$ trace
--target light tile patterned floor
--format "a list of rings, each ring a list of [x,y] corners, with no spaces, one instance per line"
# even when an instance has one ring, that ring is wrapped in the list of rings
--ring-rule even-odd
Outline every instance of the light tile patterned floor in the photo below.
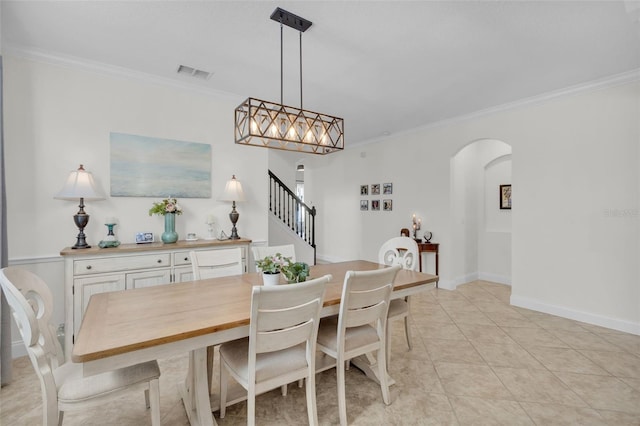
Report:
[[[414,349],[407,352],[401,320],[392,323],[392,353],[390,374],[398,383],[392,387],[392,405],[383,405],[379,387],[354,368],[347,373],[347,408],[350,425],[640,425],[640,337],[524,309],[509,306],[510,287],[478,280],[459,287],[456,291],[434,290],[414,297],[412,306]],[[0,425],[36,425],[41,423],[41,405],[39,384],[27,358],[15,360],[15,382],[0,391]],[[89,413],[66,413],[64,425],[136,425],[151,424],[141,393],[128,395]],[[290,384],[288,396],[282,397],[278,390],[259,396],[257,403],[257,423],[269,425],[306,424],[306,408],[304,390]],[[183,380],[186,369],[186,356],[161,360],[161,410],[163,425],[186,425],[187,420],[178,392],[178,383]],[[338,424],[335,371],[326,371],[317,377],[317,402],[320,424]],[[221,426],[246,424],[245,403],[230,407],[225,419],[215,418]]]

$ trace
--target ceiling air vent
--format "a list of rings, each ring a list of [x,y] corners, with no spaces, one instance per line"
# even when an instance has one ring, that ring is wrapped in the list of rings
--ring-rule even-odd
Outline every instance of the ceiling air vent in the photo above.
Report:
[[[196,69],[195,68],[183,65],[179,65],[177,71],[178,74],[188,75],[199,79],[206,80],[210,78],[213,73],[202,70]]]

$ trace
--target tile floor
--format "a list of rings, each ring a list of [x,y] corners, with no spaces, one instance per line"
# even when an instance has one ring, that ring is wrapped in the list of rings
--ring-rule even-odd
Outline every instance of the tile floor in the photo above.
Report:
[[[350,425],[640,425],[640,337],[524,309],[509,306],[510,287],[482,281],[459,286],[456,291],[433,290],[414,297],[412,309],[413,317],[414,349],[407,352],[401,320],[392,323],[392,358],[390,374],[398,383],[391,387],[392,405],[384,406],[379,387],[354,368],[347,373],[347,408]],[[16,381],[0,391],[0,425],[36,425],[41,423],[41,401],[38,383],[28,358],[14,360]],[[142,393],[138,392],[121,398],[89,413],[66,413],[64,425],[150,425],[150,417],[144,406]],[[278,390],[260,396],[257,401],[257,422],[264,425],[306,424],[306,408],[304,390],[290,384],[288,396],[282,397]],[[187,421],[177,385],[186,372],[186,356],[161,360],[161,416],[164,425],[186,425]],[[317,381],[317,401],[319,420],[322,425],[338,424],[334,369],[319,375]],[[246,424],[245,403],[230,407],[224,420],[214,414],[219,425]]]

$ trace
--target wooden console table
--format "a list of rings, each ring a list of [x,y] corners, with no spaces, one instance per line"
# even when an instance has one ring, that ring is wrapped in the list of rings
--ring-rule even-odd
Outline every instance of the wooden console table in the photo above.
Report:
[[[422,258],[421,253],[426,252],[435,253],[435,275],[439,275],[439,243],[430,243],[418,242],[416,241],[419,251],[420,257],[419,255],[419,260],[420,272],[422,272]],[[436,287],[438,287],[438,281],[436,281]]]

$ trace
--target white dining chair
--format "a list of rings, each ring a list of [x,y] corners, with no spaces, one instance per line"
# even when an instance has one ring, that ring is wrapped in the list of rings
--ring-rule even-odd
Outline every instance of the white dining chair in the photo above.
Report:
[[[229,375],[247,390],[247,425],[255,425],[255,399],[257,395],[297,380],[306,379],[306,393],[308,420],[310,425],[318,425],[315,388],[315,373],[316,341],[320,314],[326,285],[331,279],[329,275],[293,285],[271,286],[253,286],[252,295],[249,337],[222,344],[219,349],[220,357],[220,418],[225,418]]]
[[[402,236],[392,238],[388,240],[380,247],[378,255],[378,263],[386,265],[400,265],[405,269],[419,271],[419,250],[416,242],[412,238]],[[405,334],[409,350],[412,348],[411,319],[411,299],[409,295],[403,298],[391,300],[389,308],[388,320],[400,319],[404,319],[404,326]],[[387,366],[389,366],[391,352],[390,331],[389,325],[387,325]]]
[[[194,280],[244,274],[244,270],[242,260],[242,249],[239,247],[236,248],[207,250],[201,251],[191,251],[190,256]]]
[[[190,251],[193,279],[197,280],[244,274],[244,268],[242,262],[242,248],[237,248],[196,251]],[[214,383],[213,371],[214,359],[214,350],[215,346],[207,346],[207,373],[209,382],[213,387]]]
[[[254,260],[255,261],[263,259],[268,256],[272,256],[279,253],[284,257],[288,257],[292,262],[296,262],[295,246],[292,244],[286,244],[288,245],[268,246],[256,246],[252,247],[252,252]]]
[[[375,351],[379,378],[384,404],[389,405],[390,401],[386,364],[386,328],[390,297],[395,277],[401,267],[398,265],[388,268],[366,271],[348,271],[345,276],[340,306],[338,315],[322,319],[320,323],[317,346],[319,351],[336,359],[337,383],[340,423],[347,426],[345,377],[345,362],[360,355],[368,354]]]
[[[43,425],[61,425],[65,411],[78,410],[90,410],[98,404],[120,397],[125,390],[138,389],[144,390],[147,408],[151,408],[151,425],[160,425],[159,375],[160,371],[157,361],[151,361],[96,375],[83,377],[82,365],[69,362],[64,363],[64,357],[53,326],[49,323],[53,309],[52,295],[46,283],[36,275],[26,270],[13,267],[0,269],[0,284],[10,307],[32,364],[39,379],[43,403]]]

